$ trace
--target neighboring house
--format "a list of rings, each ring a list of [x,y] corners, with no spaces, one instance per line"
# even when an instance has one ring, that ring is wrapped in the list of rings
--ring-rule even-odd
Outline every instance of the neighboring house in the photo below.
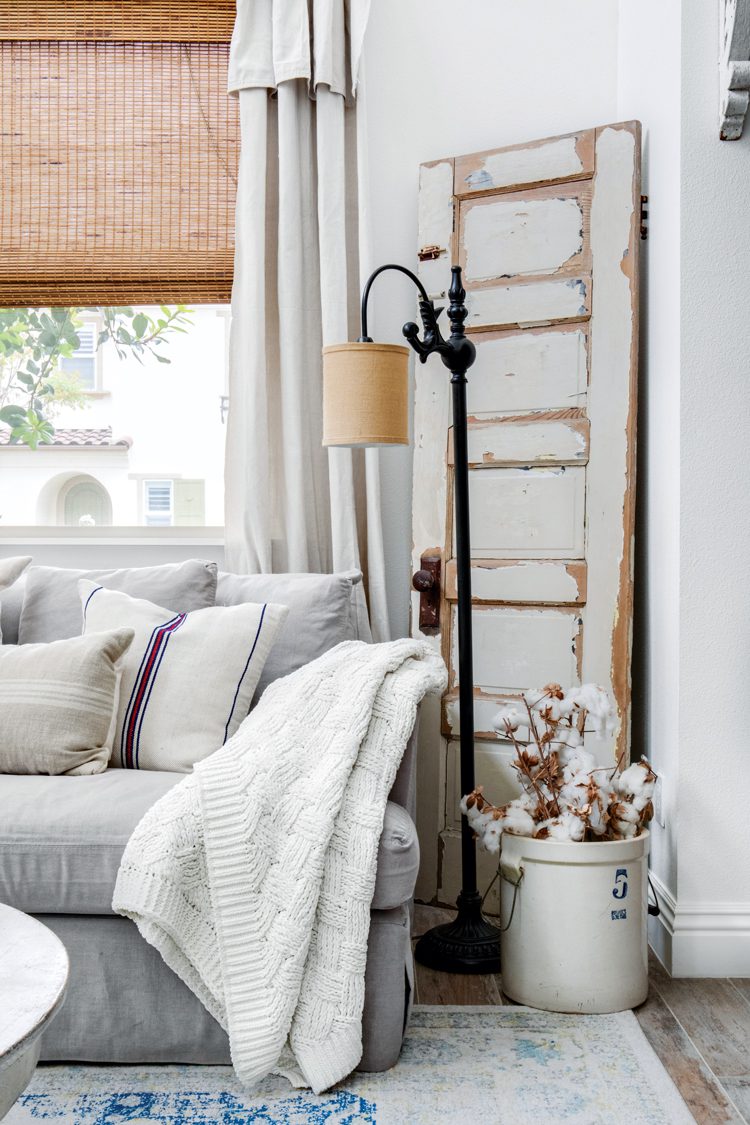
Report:
[[[223,522],[223,488],[228,310],[225,306],[201,306],[192,312],[193,325],[186,335],[173,335],[162,351],[172,361],[168,366],[148,359],[141,365],[132,355],[121,361],[110,343],[96,350],[98,323],[91,317],[78,332],[82,348],[60,366],[68,374],[77,374],[86,392],[84,408],[65,408],[53,419],[56,429],[54,443],[34,450],[9,443],[9,431],[0,426],[0,526],[21,525],[56,526],[221,526]]]

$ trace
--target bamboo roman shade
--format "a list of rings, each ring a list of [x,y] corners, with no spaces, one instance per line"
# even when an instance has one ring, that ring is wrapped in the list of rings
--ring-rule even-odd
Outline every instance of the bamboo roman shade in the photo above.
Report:
[[[239,149],[238,106],[226,93],[229,46],[235,9],[233,0],[77,0],[43,4],[0,0],[0,161],[0,306],[229,302],[231,292],[234,248],[234,211]]]

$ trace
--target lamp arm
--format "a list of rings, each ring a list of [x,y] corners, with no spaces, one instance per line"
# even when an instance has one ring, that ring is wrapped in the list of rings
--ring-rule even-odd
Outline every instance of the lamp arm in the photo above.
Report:
[[[436,309],[419,278],[406,267],[392,263],[381,266],[372,273],[364,287],[361,308],[361,335],[358,342],[369,343],[367,314],[370,291],[375,278],[385,270],[395,270],[409,277],[420,291],[419,308],[422,325],[422,338],[416,323],[409,322],[403,326],[403,334],[423,364],[434,351],[440,354],[442,361],[454,375],[463,376],[475,360],[475,344],[465,335],[464,324],[468,312],[464,302],[466,294],[462,284],[460,266],[452,266],[452,280],[448,295],[450,299],[448,314],[451,327],[450,337],[446,340],[442,335],[437,321],[444,308]]]
[[[368,334],[368,325],[367,310],[370,291],[374,281],[378,275],[387,270],[395,270],[402,273],[411,279],[420,291],[420,307],[423,302],[430,304],[427,293],[420,279],[409,269],[398,264],[384,264],[376,269],[370,276],[365,285],[362,296],[361,307],[361,334],[358,342],[373,342]]]

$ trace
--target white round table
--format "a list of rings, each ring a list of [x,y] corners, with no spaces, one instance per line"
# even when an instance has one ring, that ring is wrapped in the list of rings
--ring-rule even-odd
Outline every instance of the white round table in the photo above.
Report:
[[[0,1120],[4,1117],[29,1082],[39,1057],[42,1034],[63,1003],[67,985],[69,964],[66,949],[54,933],[37,920],[10,907],[0,904]]]

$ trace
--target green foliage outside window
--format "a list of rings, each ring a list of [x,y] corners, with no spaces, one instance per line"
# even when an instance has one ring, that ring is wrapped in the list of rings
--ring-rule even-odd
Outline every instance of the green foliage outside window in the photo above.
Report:
[[[60,371],[60,360],[72,357],[81,344],[77,332],[85,317],[95,315],[101,324],[96,348],[111,340],[120,359],[132,354],[141,364],[149,356],[166,365],[172,361],[162,352],[174,332],[184,333],[191,324],[190,309],[182,305],[160,307],[160,315],[155,318],[129,307],[0,309],[0,422],[10,429],[10,442],[23,444],[33,449],[54,439],[53,417],[64,406],[85,406],[85,390],[77,375]]]

